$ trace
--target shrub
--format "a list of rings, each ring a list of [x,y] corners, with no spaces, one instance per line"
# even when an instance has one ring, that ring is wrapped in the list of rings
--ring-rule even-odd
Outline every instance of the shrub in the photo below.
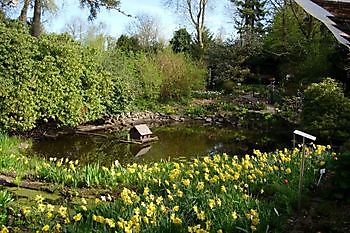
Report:
[[[140,87],[140,84],[136,77],[136,73],[135,54],[131,52],[124,52],[118,49],[112,49],[104,52],[102,60],[102,64],[106,71],[108,71],[111,75],[112,86],[112,90],[111,95],[108,101],[106,101],[107,113],[114,114],[127,111],[131,109],[138,94],[138,91]]]
[[[348,168],[349,168],[350,164],[350,153],[348,152],[343,152],[345,153],[339,155],[339,157],[333,157],[337,159],[332,159],[328,165],[329,170],[333,171],[335,175],[331,176],[331,180],[333,185],[333,189],[332,195],[337,198],[345,199],[350,200],[348,196],[350,189],[349,178],[350,180],[350,172]]]
[[[179,100],[183,98],[185,99],[189,97],[192,90],[200,90],[204,88],[205,79],[206,72],[204,68],[194,63],[191,59],[187,57],[183,54],[175,54],[168,50],[166,50],[158,54],[157,59],[160,69],[164,77],[161,87],[160,91],[160,95],[163,100],[168,100],[170,99]]]
[[[0,127],[9,131],[20,130],[29,130],[35,127],[41,122],[51,121],[59,125],[74,126],[83,122],[96,119],[103,113],[105,108],[103,102],[108,98],[110,91],[110,79],[108,74],[102,71],[101,67],[94,60],[94,51],[87,49],[66,35],[42,35],[39,39],[35,39],[22,27],[0,23],[0,87],[2,91],[0,95]]]
[[[326,78],[325,80],[319,83],[313,83],[305,90],[303,103],[302,122],[309,130],[319,132],[320,136],[327,137],[344,137],[348,136],[347,130],[350,124],[350,100],[344,96],[343,90],[339,83],[330,78]]]
[[[279,116],[282,116],[281,117],[289,122],[295,123],[299,123],[300,121],[300,117],[302,109],[302,101],[301,97],[295,96],[292,96],[288,97],[284,97],[281,104],[277,106],[280,109]]]

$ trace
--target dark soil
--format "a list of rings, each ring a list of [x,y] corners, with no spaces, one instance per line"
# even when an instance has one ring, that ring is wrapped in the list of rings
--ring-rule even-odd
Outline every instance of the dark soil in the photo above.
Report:
[[[286,228],[285,232],[298,233],[304,232],[313,233],[343,233],[350,232],[350,194],[346,195],[341,199],[337,199],[334,193],[336,193],[337,189],[331,185],[331,181],[329,178],[323,185],[309,194],[309,199],[303,203],[303,207],[301,211],[288,220],[288,224]]]

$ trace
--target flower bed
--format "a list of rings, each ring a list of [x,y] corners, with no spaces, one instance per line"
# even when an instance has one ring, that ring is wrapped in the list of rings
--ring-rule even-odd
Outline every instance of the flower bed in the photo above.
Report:
[[[301,153],[297,147],[290,151],[286,149],[270,153],[265,153],[255,150],[253,156],[247,155],[241,157],[224,155],[218,155],[196,159],[189,162],[160,162],[149,165],[131,164],[123,167],[117,162],[108,168],[97,165],[80,166],[78,162],[66,160],[57,160],[53,158],[48,161],[44,161],[37,159],[25,159],[16,154],[1,156],[0,167],[2,171],[6,168],[3,157],[8,157],[8,162],[15,158],[22,162],[22,170],[42,180],[73,188],[90,187],[110,189],[102,196],[98,195],[94,201],[88,199],[82,194],[77,193],[78,199],[73,200],[67,199],[63,204],[51,203],[38,195],[33,205],[23,206],[16,217],[22,221],[2,229],[23,229],[27,231],[58,232],[195,232],[266,232],[272,230],[281,230],[285,221],[290,215],[297,203],[300,159]],[[325,146],[313,146],[306,149],[306,166],[304,182],[304,192],[307,192],[307,187],[317,179],[319,173],[318,169],[324,166],[326,162],[332,155]]]

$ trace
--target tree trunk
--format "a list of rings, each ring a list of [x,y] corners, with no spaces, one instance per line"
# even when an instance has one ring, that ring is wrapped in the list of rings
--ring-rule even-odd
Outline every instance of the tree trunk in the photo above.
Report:
[[[203,31],[202,29],[198,27],[197,30],[197,38],[198,44],[202,50],[204,48],[203,37]]]
[[[30,0],[24,0],[24,4],[20,14],[19,19],[21,21],[24,23],[26,22],[27,18],[27,14],[30,3]]]
[[[34,7],[34,13],[33,20],[32,24],[31,31],[32,36],[36,37],[40,37],[39,36],[41,32],[41,0],[35,0]]]

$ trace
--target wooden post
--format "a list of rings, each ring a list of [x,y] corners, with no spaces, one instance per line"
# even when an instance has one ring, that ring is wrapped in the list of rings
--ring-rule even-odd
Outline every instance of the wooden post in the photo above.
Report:
[[[294,133],[293,135],[293,149],[295,148],[296,142],[296,138]]]
[[[298,191],[298,210],[300,213],[301,209],[301,201],[302,187],[304,178],[305,160],[305,149],[306,151],[305,144],[305,138],[314,141],[316,140],[316,137],[298,130],[294,130],[293,135],[294,133],[293,142],[293,146],[295,147],[296,142],[295,135],[298,135],[302,137],[303,138],[302,151],[302,155],[300,167],[300,173]]]
[[[298,210],[300,213],[301,209],[301,201],[302,187],[304,175],[305,158],[305,138],[303,137],[302,154],[301,164],[300,169],[299,186],[298,191]]]

